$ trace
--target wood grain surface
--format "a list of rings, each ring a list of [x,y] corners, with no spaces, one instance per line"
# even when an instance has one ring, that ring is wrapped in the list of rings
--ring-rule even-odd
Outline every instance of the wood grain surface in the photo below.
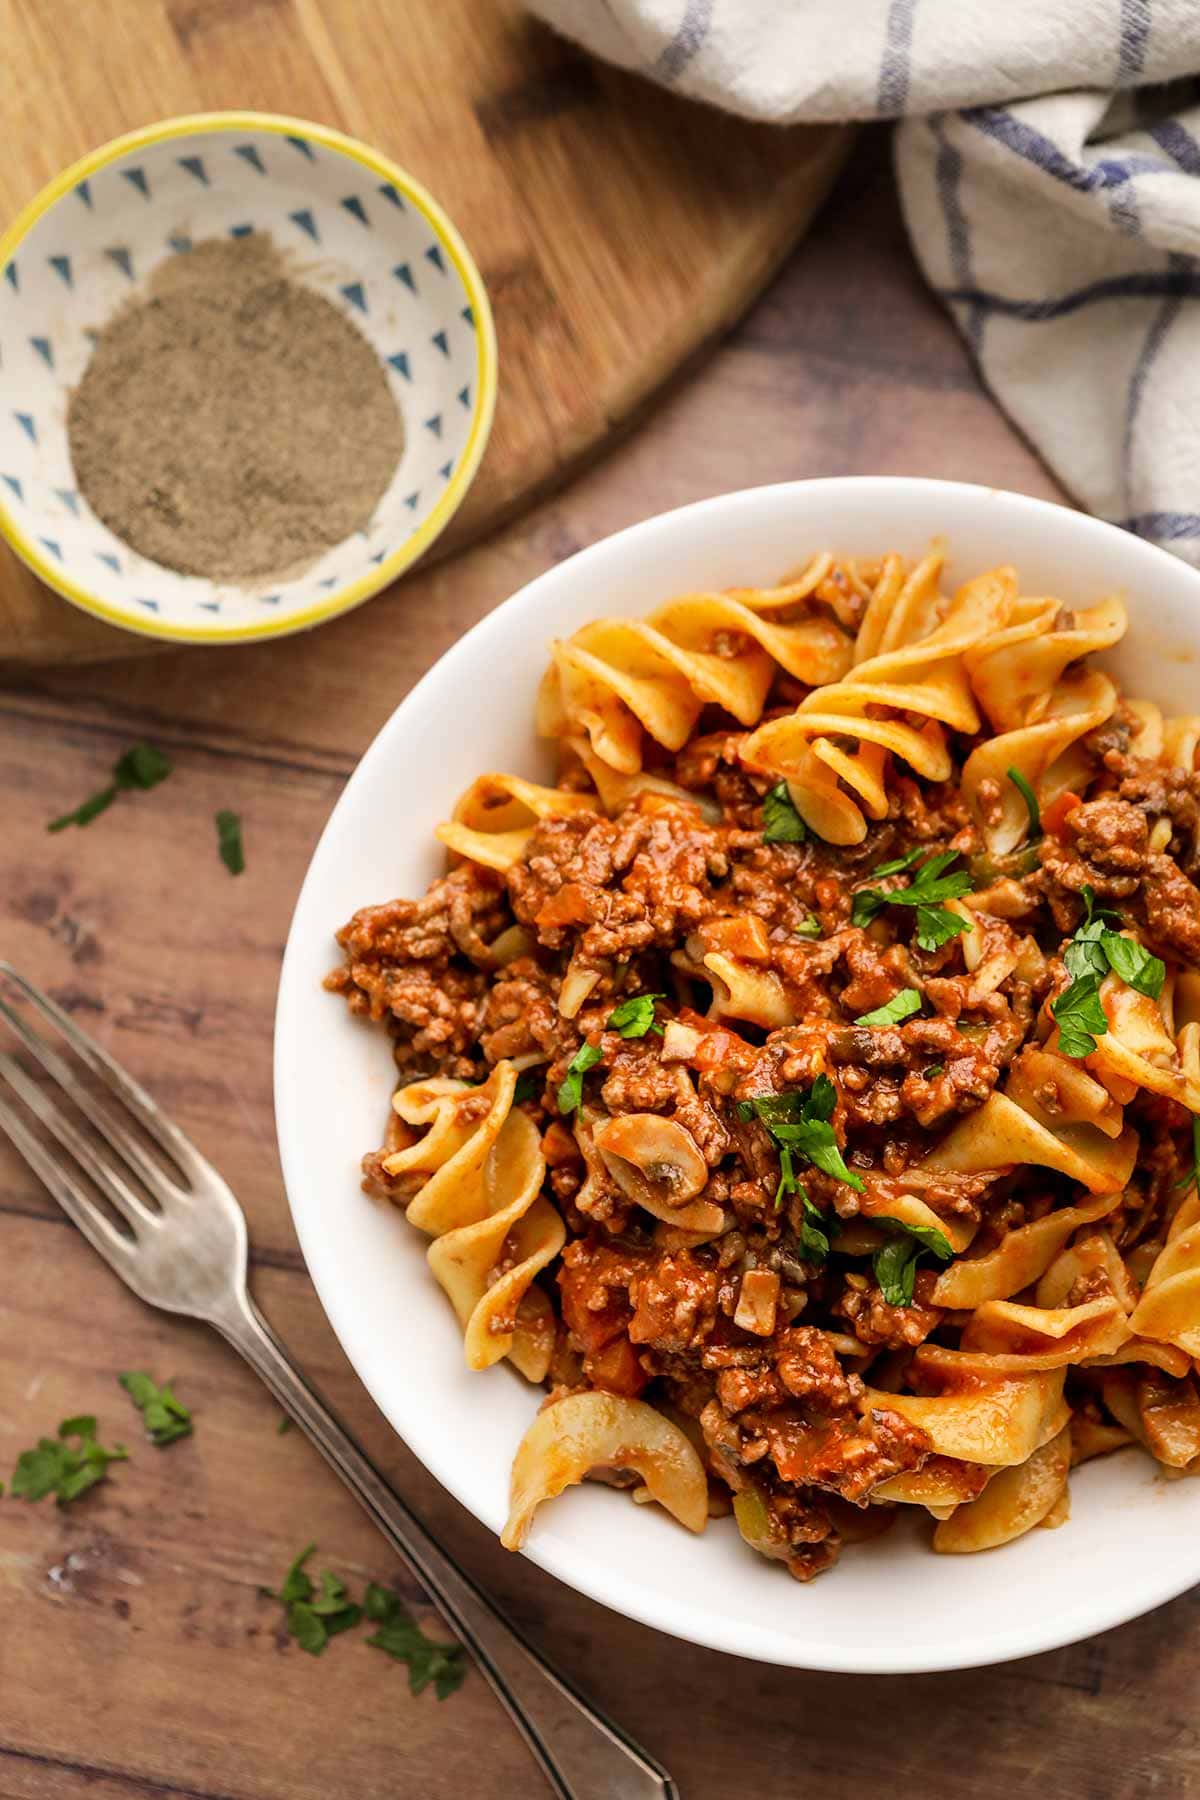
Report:
[[[174,652],[152,662],[40,674],[0,691],[4,953],[52,991],[150,1087],[229,1177],[250,1215],[256,1293],[275,1327],[401,1490],[533,1637],[673,1770],[685,1800],[852,1800],[899,1792],[981,1800],[1182,1800],[1200,1793],[1200,1592],[1090,1643],[991,1670],[923,1678],[844,1678],[773,1669],[694,1649],[617,1618],[506,1553],[425,1474],[376,1413],[333,1339],[301,1264],[279,1179],[270,1094],[271,1013],[290,909],[315,838],[367,739],[441,649],[519,583],[603,533],[672,504],[750,483],[847,471],[962,476],[1055,498],[1054,484],[979,389],[953,330],[921,289],[904,243],[882,138],[867,137],[810,240],[720,352],[604,464],[500,537],[315,635],[243,651]],[[308,1539],[319,1540],[321,1561],[354,1581],[396,1579],[384,1546],[298,1432],[279,1438],[275,1405],[217,1339],[143,1309],[99,1264],[19,1161],[0,1146],[0,1475],[7,1478],[18,1451],[68,1413],[91,1409],[135,1450],[107,1484],[67,1512],[0,1499],[0,1798],[7,1800],[459,1800],[535,1800],[544,1790],[516,1737],[476,1675],[446,1704],[410,1698],[403,1671],[347,1636],[315,1662],[280,1637],[278,1609],[257,1596]],[[176,774],[154,793],[127,797],[86,832],[46,836],[44,822],[95,788],[116,754],[143,737],[171,751]],[[114,1374],[130,1365],[173,1376],[196,1412],[196,1436],[161,1453],[144,1446]],[[225,805],[244,815],[248,869],[234,881],[217,861],[212,813]],[[780,1577],[780,1606],[805,1603]]]
[[[803,230],[849,148],[844,129],[760,127],[684,103],[643,82],[592,62],[523,14],[519,0],[86,0],[0,0],[4,149],[0,162],[0,225],[64,165],[117,134],[171,114],[230,108],[284,112],[343,129],[390,155],[429,187],[457,223],[480,266],[495,311],[502,375],[495,423],[485,463],[437,552],[461,547],[577,468],[633,422],[648,396],[738,317]],[[7,552],[0,554],[0,658],[43,663],[129,654],[129,638],[52,595]]]

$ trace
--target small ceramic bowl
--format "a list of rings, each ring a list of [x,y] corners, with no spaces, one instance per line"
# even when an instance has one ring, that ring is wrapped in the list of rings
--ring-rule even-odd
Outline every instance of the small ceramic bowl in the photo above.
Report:
[[[76,605],[130,631],[177,640],[237,641],[305,629],[355,606],[407,569],[443,530],[467,491],[487,443],[495,401],[497,356],[491,312],[479,272],[453,225],[422,186],[377,152],[322,126],[273,115],[219,113],[170,119],[113,141],[69,168],[35,198],[0,241],[0,346],[5,394],[0,410],[0,533],[43,581]],[[266,231],[289,256],[293,275],[343,308],[381,356],[405,420],[406,443],[399,466],[367,529],[333,548],[299,575],[286,581],[234,584],[181,575],[136,554],[95,516],[76,487],[66,435],[67,397],[86,367],[96,330],[166,257],[184,254],[197,240]]]

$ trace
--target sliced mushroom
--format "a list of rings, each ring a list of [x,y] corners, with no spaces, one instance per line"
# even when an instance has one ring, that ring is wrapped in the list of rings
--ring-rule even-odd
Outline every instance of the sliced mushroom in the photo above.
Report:
[[[675,1121],[651,1113],[637,1113],[601,1120],[593,1128],[593,1139],[608,1171],[624,1194],[655,1217],[687,1230],[714,1235],[724,1227],[725,1211],[714,1204],[695,1200],[708,1181],[708,1168],[691,1135]]]

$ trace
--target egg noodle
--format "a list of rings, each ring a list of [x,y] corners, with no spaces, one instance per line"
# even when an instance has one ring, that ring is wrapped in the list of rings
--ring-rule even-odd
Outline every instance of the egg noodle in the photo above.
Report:
[[[1022,590],[1015,570],[1000,566],[947,593],[938,547],[917,563],[818,556],[775,588],[687,594],[643,618],[597,619],[556,644],[535,705],[538,733],[557,747],[558,785],[484,773],[438,830],[453,865],[422,900],[367,906],[338,935],[345,960],[327,984],[390,1031],[400,1079],[383,1148],[365,1157],[366,1189],[403,1207],[462,1326],[467,1364],[480,1372],[505,1359],[548,1394],[516,1452],[505,1544],[520,1547],[540,1503],[591,1475],[659,1504],[693,1532],[731,1507],[746,1543],[805,1579],[912,1507],[932,1517],[935,1551],[985,1550],[1068,1518],[1070,1469],[1091,1457],[1138,1445],[1172,1478],[1200,1470],[1200,890],[1200,723],[1125,697],[1095,659],[1126,631],[1119,598],[1075,608]]]

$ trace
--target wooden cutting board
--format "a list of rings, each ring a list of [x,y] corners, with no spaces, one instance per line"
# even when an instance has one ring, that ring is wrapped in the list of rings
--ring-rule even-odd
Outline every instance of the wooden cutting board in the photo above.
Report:
[[[169,114],[236,107],[285,112],[332,125],[372,143],[410,170],[447,208],[474,252],[493,301],[500,346],[500,395],[492,439],[481,472],[438,550],[460,548],[567,476],[630,424],[648,397],[737,318],[805,228],[843,161],[850,134],[834,129],[778,129],[753,125],[672,98],[650,84],[594,63],[525,15],[515,0],[88,0],[0,0],[0,34],[8,86],[0,177],[0,218],[9,219],[60,167],[113,136]],[[154,646],[86,616],[44,588],[8,551],[0,547],[0,661],[16,665],[111,658]]]

